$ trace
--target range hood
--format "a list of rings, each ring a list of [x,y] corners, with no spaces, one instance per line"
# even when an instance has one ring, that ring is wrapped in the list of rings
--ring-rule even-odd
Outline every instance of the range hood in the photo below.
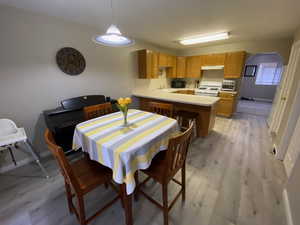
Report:
[[[224,69],[224,65],[217,65],[215,66],[203,66],[202,65],[201,70],[220,70]]]

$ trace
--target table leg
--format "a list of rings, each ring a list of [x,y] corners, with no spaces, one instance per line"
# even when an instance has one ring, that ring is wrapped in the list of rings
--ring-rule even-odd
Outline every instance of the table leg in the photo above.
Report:
[[[121,191],[124,207],[125,215],[126,225],[133,225],[132,210],[132,195],[127,195],[126,190],[126,184],[122,184],[120,185]]]

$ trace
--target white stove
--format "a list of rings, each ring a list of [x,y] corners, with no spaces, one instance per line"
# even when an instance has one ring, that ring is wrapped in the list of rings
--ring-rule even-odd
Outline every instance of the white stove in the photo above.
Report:
[[[195,95],[206,96],[210,96],[217,97],[219,93],[219,91],[221,91],[222,86],[222,82],[221,82],[204,81],[200,83],[198,89],[195,89]]]

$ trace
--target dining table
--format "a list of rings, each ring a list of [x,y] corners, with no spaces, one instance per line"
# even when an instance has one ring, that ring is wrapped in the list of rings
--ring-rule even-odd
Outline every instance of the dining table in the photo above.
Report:
[[[136,109],[129,109],[127,115],[127,124],[124,123],[124,116],[122,112],[116,112],[92,119],[78,124],[75,129],[73,139],[73,148],[76,149],[82,148],[82,151],[88,153],[90,159],[112,169],[112,178],[114,182],[120,185],[121,195],[123,201],[126,221],[126,225],[133,225],[132,210],[132,195],[134,192],[136,184],[135,179],[135,174],[137,170],[147,169],[150,165],[152,160],[158,152],[166,150],[168,146],[168,142],[171,137],[178,133],[179,129],[178,123],[175,119],[149,112]]]

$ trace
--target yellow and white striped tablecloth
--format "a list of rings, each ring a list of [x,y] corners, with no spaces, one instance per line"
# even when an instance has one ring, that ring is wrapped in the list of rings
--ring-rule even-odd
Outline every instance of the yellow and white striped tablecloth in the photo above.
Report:
[[[149,167],[153,158],[159,151],[166,150],[169,138],[179,131],[177,120],[156,114],[139,110],[130,109],[128,112],[128,127],[123,127],[123,114],[119,112],[113,113],[84,122],[77,125],[74,133],[73,142],[73,148],[77,149],[82,147],[83,151],[88,153],[91,159],[96,161],[112,169],[114,181],[120,184],[126,183],[127,194],[131,194],[134,190],[135,186],[134,175],[135,171],[139,169],[145,169]]]

